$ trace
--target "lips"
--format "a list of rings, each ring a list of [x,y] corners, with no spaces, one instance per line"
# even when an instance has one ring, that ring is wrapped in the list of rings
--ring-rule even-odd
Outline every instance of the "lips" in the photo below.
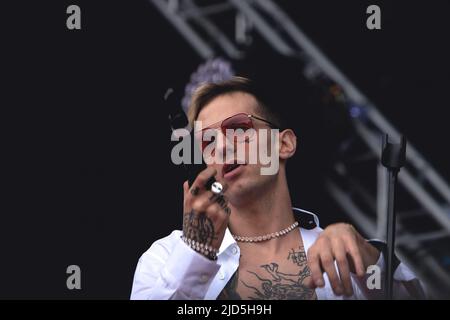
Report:
[[[241,165],[238,164],[224,164],[223,169],[223,173],[225,174],[232,171],[238,167],[239,166]]]
[[[222,170],[222,174],[225,178],[225,175],[229,176],[230,174],[231,173],[237,169],[246,164],[230,163],[228,164],[224,164]]]

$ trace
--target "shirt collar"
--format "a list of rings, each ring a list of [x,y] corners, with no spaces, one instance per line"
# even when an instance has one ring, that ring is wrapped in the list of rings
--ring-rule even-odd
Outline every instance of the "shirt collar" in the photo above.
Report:
[[[314,229],[319,226],[319,220],[316,214],[309,211],[293,207],[294,216],[295,220],[299,222],[299,226],[303,229],[310,230]],[[237,243],[233,237],[228,227],[227,228],[222,243],[219,249],[218,255],[219,255],[226,251],[228,248]]]

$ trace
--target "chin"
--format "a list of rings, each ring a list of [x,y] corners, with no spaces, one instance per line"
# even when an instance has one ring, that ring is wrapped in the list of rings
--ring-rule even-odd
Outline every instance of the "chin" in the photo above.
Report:
[[[253,199],[258,196],[258,191],[260,188],[259,184],[253,181],[249,181],[246,179],[242,179],[239,181],[235,181],[235,183],[231,184],[228,189],[226,193],[230,203],[234,205],[238,205],[242,203],[247,202]]]
[[[229,183],[227,192],[227,196],[229,200],[232,204],[253,201],[259,197],[270,184],[274,183],[272,176],[260,176],[260,167],[256,166],[246,165],[246,171],[234,180]]]

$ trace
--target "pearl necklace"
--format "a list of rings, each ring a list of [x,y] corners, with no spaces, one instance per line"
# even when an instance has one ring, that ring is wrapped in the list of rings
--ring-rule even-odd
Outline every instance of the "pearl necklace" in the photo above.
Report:
[[[232,233],[232,237],[237,241],[242,242],[251,242],[249,243],[256,242],[260,242],[270,240],[279,237],[288,233],[294,229],[298,226],[298,222],[296,221],[290,226],[280,231],[260,236],[251,237],[234,235]]]

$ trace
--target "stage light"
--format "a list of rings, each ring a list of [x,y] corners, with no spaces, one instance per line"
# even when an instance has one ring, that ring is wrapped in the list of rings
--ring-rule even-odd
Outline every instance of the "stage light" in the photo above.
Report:
[[[224,81],[229,79],[233,77],[235,73],[230,62],[222,58],[219,57],[208,60],[204,63],[199,66],[196,71],[192,74],[190,78],[190,82],[186,85],[185,90],[185,94],[181,102],[183,110],[187,113],[190,101],[193,93],[201,84],[208,83],[216,83]]]

